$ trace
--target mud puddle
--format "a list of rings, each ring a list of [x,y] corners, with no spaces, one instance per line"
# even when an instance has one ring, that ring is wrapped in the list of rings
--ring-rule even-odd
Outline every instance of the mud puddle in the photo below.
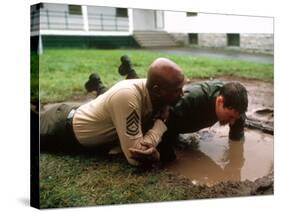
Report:
[[[211,128],[202,130],[198,133],[181,135],[182,142],[186,144],[176,149],[177,160],[166,167],[168,171],[185,176],[191,180],[195,184],[203,184],[211,186],[221,182],[232,181],[242,181],[247,180],[254,181],[259,178],[266,176],[273,172],[273,136],[262,132],[258,130],[245,129],[245,141],[229,141],[228,136],[229,126],[222,126],[216,125]]]
[[[273,167],[273,154],[274,152],[273,135],[262,132],[270,127],[273,133],[274,117],[274,103],[273,98],[274,94],[273,83],[261,81],[230,77],[218,78],[225,81],[239,81],[247,87],[249,102],[247,115],[248,120],[252,120],[254,125],[262,126],[264,129],[257,130],[255,129],[245,128],[245,140],[242,142],[229,141],[228,137],[229,127],[225,126],[214,125],[210,128],[201,130],[198,133],[181,135],[182,144],[177,150],[177,160],[167,166],[167,170],[179,175],[183,175],[192,180],[194,184],[204,184],[210,186],[221,182],[232,181],[240,182],[246,180],[254,181],[274,172]]]

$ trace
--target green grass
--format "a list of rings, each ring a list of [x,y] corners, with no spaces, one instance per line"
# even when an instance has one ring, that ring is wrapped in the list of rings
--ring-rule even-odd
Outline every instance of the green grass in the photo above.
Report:
[[[73,156],[44,154],[40,157],[40,200],[42,208],[83,206],[92,205],[100,205],[134,203],[180,200],[194,198],[193,191],[182,183],[186,180],[179,178],[177,179],[172,175],[159,168],[148,169],[132,167],[126,162],[124,158],[117,156],[110,158],[104,154],[96,153],[93,155],[86,154]]]
[[[273,65],[267,64],[260,64],[249,62],[205,58],[201,57],[180,56],[176,55],[138,50],[89,50],[67,49],[46,49],[40,59],[40,98],[42,102],[61,101],[68,99],[76,95],[84,95],[84,84],[90,73],[97,72],[106,86],[110,86],[122,79],[117,70],[120,63],[120,56],[126,54],[132,59],[134,68],[141,77],[145,77],[148,68],[152,61],[158,57],[167,57],[171,59],[181,66],[188,78],[200,78],[222,76],[234,76],[265,80],[269,81],[273,80]]]

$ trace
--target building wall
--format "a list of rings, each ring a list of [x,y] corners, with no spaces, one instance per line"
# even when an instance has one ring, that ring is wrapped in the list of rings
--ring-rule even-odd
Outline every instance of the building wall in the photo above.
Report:
[[[164,11],[165,27],[164,29],[168,32],[171,33],[185,33],[189,32],[187,28],[189,24],[189,22],[187,22],[186,16],[186,12]]]
[[[240,34],[240,46],[235,48],[239,50],[256,52],[265,53],[273,53],[274,47],[274,43],[273,34],[261,33],[244,33]],[[198,46],[206,47],[225,48],[234,48],[232,47],[228,47],[227,44],[227,35],[223,33],[200,33],[199,35]]]
[[[226,47],[227,45],[226,34],[222,33],[200,33],[198,36],[198,44],[199,46],[208,47],[212,47],[219,48]]]
[[[201,13],[197,13],[197,16],[186,16],[186,12],[181,12],[165,11],[165,30],[171,33],[273,33],[273,27],[274,19],[271,17],[243,16],[241,15],[233,15],[215,14]]]
[[[213,47],[217,48],[226,47],[226,34],[220,33],[198,33],[198,46],[207,47]],[[176,41],[182,44],[187,46],[189,45],[188,34],[189,33],[169,33],[172,34]]]
[[[130,36],[133,30],[140,31],[145,30],[150,31],[157,30],[157,26],[165,26],[160,30],[165,30],[174,35],[177,42],[183,45],[189,45],[188,40],[188,33],[198,33],[198,46],[220,48],[228,48],[226,33],[240,33],[240,46],[238,49],[250,51],[265,52],[273,53],[273,18],[267,17],[257,17],[230,15],[199,13],[195,16],[186,16],[186,12],[182,12],[164,11],[164,20],[161,19],[162,15],[159,11],[139,9],[134,9],[128,10],[128,17],[116,17],[116,8],[110,7],[87,6],[87,14],[83,14],[85,11],[85,5],[82,14],[76,15],[69,14],[68,8],[68,4],[62,4],[44,3],[44,7],[40,9],[40,16],[35,16],[31,21],[31,25],[36,29],[40,19],[40,33],[48,35],[89,36],[109,36],[113,35],[120,36]],[[34,13],[36,7],[32,6],[31,13]],[[88,18],[86,23],[83,22],[83,16]],[[158,16],[159,23],[155,24]],[[133,21],[128,19],[133,17]],[[88,24],[89,27],[84,27]]]
[[[40,15],[37,11],[36,7],[38,6],[36,5],[32,5],[30,9],[30,28],[31,32],[37,32],[39,31],[40,23],[39,24],[40,20]]]
[[[93,6],[89,6],[87,7],[88,9],[88,14],[91,15],[89,14],[95,15],[102,14],[107,15],[111,15],[115,16],[116,14],[116,9],[113,7],[109,7]]]
[[[177,41],[185,45],[189,45],[188,40],[188,33],[198,33],[198,46],[217,48],[228,48],[241,50],[268,53],[273,53],[273,48],[274,44],[273,33],[274,19],[271,17],[246,16],[238,15],[210,14],[206,13],[197,13],[197,16],[186,16],[186,12],[181,12],[165,11],[165,30],[173,35]],[[227,47],[227,33],[231,33],[240,34],[240,47]]]
[[[40,14],[38,10],[37,13],[38,15],[33,15],[31,21],[33,26],[37,24],[37,26],[31,28],[32,31],[38,30],[39,22],[40,19],[40,30],[48,30],[79,31],[83,32],[86,31],[101,31],[124,32],[129,32],[129,17],[117,17],[116,12],[116,8],[112,7],[105,7],[87,6],[87,14],[83,14],[84,11],[81,5],[81,14],[69,14],[69,6],[66,4],[62,4],[44,3],[42,8],[40,8]],[[36,6],[32,6],[31,13],[34,14]],[[87,16],[87,22],[84,23],[83,16]],[[88,24],[88,27],[85,27],[84,24]]]
[[[45,29],[66,30],[83,30],[83,18],[82,14],[78,15],[75,15],[69,14],[68,5],[64,4],[52,4],[44,3],[44,7],[40,9],[40,29]]]
[[[188,38],[187,34],[181,33],[168,33],[171,34],[177,43],[183,46],[186,45],[188,45]]]
[[[156,12],[155,10],[156,25],[156,29],[159,30],[163,30],[165,26],[164,13],[164,11],[157,10]]]
[[[198,33],[198,47],[216,48],[231,49],[239,50],[244,51],[260,53],[268,53],[273,54],[274,48],[274,38],[273,34],[267,33],[241,33],[240,36],[240,46],[238,47],[231,47],[227,46],[227,34],[225,33]],[[182,44],[182,45],[189,46],[188,39],[188,34],[182,33],[171,33],[176,40],[178,42]]]
[[[133,9],[133,10],[133,16],[134,30],[138,31],[142,31],[146,30],[149,31],[151,30],[155,30],[155,14],[154,10],[135,9]]]
[[[242,34],[240,37],[240,45],[242,49],[253,50],[251,51],[259,52],[259,51],[267,53],[273,53],[274,49],[274,39],[273,34]]]
[[[90,30],[103,31],[128,31],[129,29],[129,18],[127,17],[117,17],[116,12],[116,8],[112,7],[103,7],[91,6],[87,6],[88,14],[88,18],[89,28]]]

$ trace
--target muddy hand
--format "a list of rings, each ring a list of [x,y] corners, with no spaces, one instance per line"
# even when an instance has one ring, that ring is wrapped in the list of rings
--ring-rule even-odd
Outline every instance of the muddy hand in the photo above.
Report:
[[[142,146],[147,148],[138,149],[136,148],[129,148],[129,150],[132,156],[131,157],[132,159],[141,160],[147,160],[156,161],[160,160],[160,154],[157,150],[152,144],[142,143]]]

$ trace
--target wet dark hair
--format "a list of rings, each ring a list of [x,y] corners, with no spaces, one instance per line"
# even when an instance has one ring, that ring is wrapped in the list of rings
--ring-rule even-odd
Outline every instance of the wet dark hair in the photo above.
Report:
[[[224,107],[234,109],[240,113],[241,114],[246,112],[247,111],[248,103],[248,97],[246,88],[240,83],[238,82],[229,82],[224,85],[221,90],[220,95],[223,96],[224,100]]]

